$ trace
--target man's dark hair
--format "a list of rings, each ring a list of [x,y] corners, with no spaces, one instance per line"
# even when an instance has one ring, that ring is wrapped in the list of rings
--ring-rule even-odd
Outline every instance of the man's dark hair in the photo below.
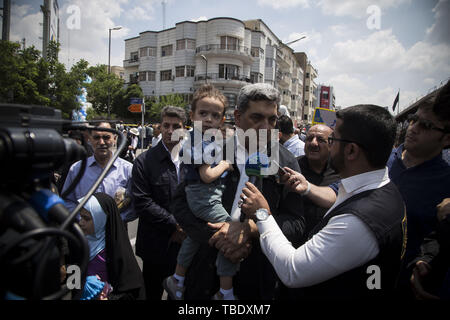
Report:
[[[166,106],[162,109],[161,114],[161,119],[163,119],[165,117],[175,117],[179,118],[182,122],[184,125],[186,121],[186,114],[185,110],[180,107],[172,106]]]
[[[278,110],[280,103],[281,99],[279,91],[271,85],[264,83],[256,83],[247,85],[241,88],[237,100],[237,108],[241,113],[245,113],[249,106],[249,101],[260,101],[275,102]]]
[[[286,134],[291,134],[294,132],[293,123],[290,117],[284,115],[280,117],[279,117],[277,121],[277,129],[279,129],[281,133]]]
[[[447,133],[450,133],[450,79],[439,91],[434,102],[433,108],[433,112],[439,119],[444,125]]]
[[[342,123],[338,129],[342,139],[353,141],[359,145],[365,153],[370,165],[375,168],[384,168],[392,151],[396,136],[396,122],[390,113],[384,108],[374,105],[358,105],[349,107],[336,112],[337,119],[341,119]]]
[[[196,109],[198,101],[204,98],[214,98],[220,101],[223,105],[224,106],[222,115],[224,115],[227,104],[228,104],[227,99],[219,90],[212,85],[210,84],[204,84],[195,91],[191,105],[191,111],[194,113]]]

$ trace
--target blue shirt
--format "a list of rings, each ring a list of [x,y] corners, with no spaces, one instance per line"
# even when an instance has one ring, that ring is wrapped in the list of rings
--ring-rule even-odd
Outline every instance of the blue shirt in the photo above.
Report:
[[[95,192],[102,192],[107,194],[114,198],[116,192],[119,187],[122,187],[126,189],[128,194],[130,194],[132,170],[133,165],[129,162],[121,158],[117,158],[111,167],[109,171]],[[97,163],[93,155],[87,159],[87,164],[85,172],[80,181],[72,192],[64,199],[66,203],[66,207],[71,211],[78,205],[78,200],[86,195],[103,170]],[[81,160],[72,165],[69,171],[62,190],[62,193],[68,188],[79,172],[81,165]],[[136,219],[137,215],[135,214],[133,204],[131,206],[121,213],[122,219],[127,222]]]
[[[416,166],[410,168],[406,168],[402,160],[403,144],[392,152],[387,164],[390,178],[399,190],[405,202],[407,213],[407,246],[405,260],[408,264],[418,253],[424,237],[434,230],[436,223],[436,205],[440,203],[444,198],[450,197],[450,167],[442,158],[442,153],[434,158]]]

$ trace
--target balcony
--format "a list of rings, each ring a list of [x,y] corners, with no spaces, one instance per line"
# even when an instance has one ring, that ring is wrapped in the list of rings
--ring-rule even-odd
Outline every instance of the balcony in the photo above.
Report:
[[[234,87],[239,88],[249,83],[252,83],[250,77],[237,75],[237,76],[224,75],[217,73],[207,73],[205,82],[205,74],[199,74],[195,76],[194,80],[195,84],[207,82],[212,84],[216,86],[223,86]]]
[[[285,72],[281,72],[279,71],[278,70],[276,79],[280,86],[285,87],[289,87],[291,80],[291,73]]]
[[[250,48],[242,46],[234,45],[209,44],[208,45],[204,45],[196,48],[196,55],[198,56],[202,54],[208,57],[216,56],[223,57],[230,57],[238,59],[247,64],[252,64],[255,59],[251,54]]]
[[[277,63],[280,68],[280,69],[285,70],[290,70],[290,64],[287,60],[287,58],[285,54],[279,50],[277,50],[276,59]]]
[[[124,68],[128,67],[139,66],[139,58],[135,58],[131,59],[125,60],[123,62],[123,66]]]

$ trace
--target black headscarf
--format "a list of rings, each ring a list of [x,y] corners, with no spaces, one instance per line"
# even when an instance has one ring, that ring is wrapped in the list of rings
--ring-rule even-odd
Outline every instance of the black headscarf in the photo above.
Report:
[[[125,300],[140,299],[145,299],[145,290],[143,276],[135,257],[123,222],[121,218],[116,204],[113,198],[104,193],[95,193],[94,196],[96,197],[107,217],[105,229],[105,239],[106,261],[108,276],[108,280],[113,288],[113,294],[108,298],[114,300],[117,299]]]

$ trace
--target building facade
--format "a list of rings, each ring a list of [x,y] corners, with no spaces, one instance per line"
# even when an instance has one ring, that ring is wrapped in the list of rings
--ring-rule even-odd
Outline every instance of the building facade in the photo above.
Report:
[[[136,37],[125,40],[125,51],[124,70],[126,84],[139,83],[146,97],[157,97],[174,93],[182,94],[189,103],[194,92],[203,83],[211,83],[227,97],[229,104],[226,111],[227,120],[233,120],[233,113],[240,88],[249,83],[263,82],[272,84],[282,92],[282,104],[286,105],[294,119],[299,116],[303,99],[303,71],[297,61],[292,50],[281,42],[265,24],[261,19],[244,21],[232,18],[214,18],[206,21],[193,22],[189,21],[180,22],[173,28],[160,31],[144,31]]]
[[[316,92],[316,98],[314,107],[326,108],[327,109],[335,110],[335,92],[333,86],[322,85],[318,85]]]

